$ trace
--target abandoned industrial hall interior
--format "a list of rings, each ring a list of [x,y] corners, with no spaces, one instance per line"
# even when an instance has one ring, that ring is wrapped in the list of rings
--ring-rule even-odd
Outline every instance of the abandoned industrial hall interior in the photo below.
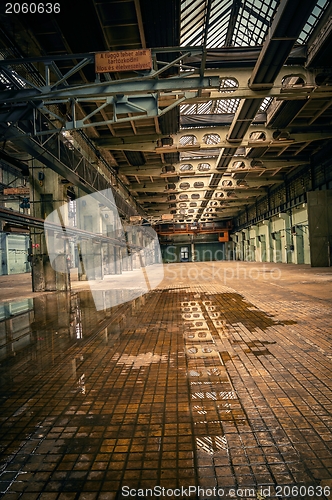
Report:
[[[166,498],[270,500],[332,499],[332,310],[332,1],[324,0],[19,0],[0,5],[0,498],[12,500],[115,500],[129,498]]]

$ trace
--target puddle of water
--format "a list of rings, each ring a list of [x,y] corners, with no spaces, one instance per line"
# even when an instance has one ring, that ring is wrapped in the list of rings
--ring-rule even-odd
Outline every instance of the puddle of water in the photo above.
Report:
[[[117,360],[116,364],[119,365],[123,364],[127,366],[131,366],[132,368],[137,369],[148,366],[153,363],[166,362],[168,361],[168,355],[162,355],[162,356],[149,352],[144,354],[144,353],[136,355],[131,355],[123,354],[119,357],[117,353],[112,359]]]
[[[105,311],[97,311],[90,290],[76,293],[67,293],[63,292],[35,297],[31,299],[8,302],[0,306],[0,397],[5,400],[15,391],[32,377],[49,371],[53,368],[63,366],[65,362],[70,368],[66,371],[78,380],[74,392],[85,393],[85,376],[80,366],[78,351],[96,335],[100,335],[101,342],[108,346],[115,345],[120,339],[124,328],[131,320],[132,307],[137,308],[144,306],[145,297],[137,298],[131,302],[114,307]],[[72,348],[73,356],[64,362],[63,353],[69,353]],[[142,360],[134,360],[135,367]]]

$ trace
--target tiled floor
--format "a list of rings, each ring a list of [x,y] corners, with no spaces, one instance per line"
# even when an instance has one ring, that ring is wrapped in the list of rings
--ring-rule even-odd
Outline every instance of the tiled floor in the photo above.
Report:
[[[172,264],[165,266],[166,277],[161,286],[148,294],[109,310],[97,312],[89,291],[80,291],[81,284],[73,282],[73,294],[38,294],[32,303],[21,287],[20,308],[6,300],[7,319],[1,322],[0,377],[0,448],[1,452],[0,491],[3,498],[47,499],[184,498],[328,498],[332,480],[331,300],[332,296],[332,270],[302,266],[220,262],[216,263]]]

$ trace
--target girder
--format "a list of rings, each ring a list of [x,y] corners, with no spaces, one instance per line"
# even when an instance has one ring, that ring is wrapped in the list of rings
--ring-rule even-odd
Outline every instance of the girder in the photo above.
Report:
[[[314,90],[320,92],[325,95],[332,90],[330,86],[319,87],[316,83],[315,76],[323,70],[310,70],[301,66],[284,66],[280,70],[273,85],[267,90],[252,90],[247,83],[251,73],[250,69],[237,67],[230,70],[206,70],[204,76],[171,77],[167,79],[150,79],[142,81],[135,81],[117,80],[109,82],[89,83],[77,86],[68,85],[61,89],[48,87],[32,88],[25,88],[18,90],[6,90],[0,92],[0,102],[13,103],[42,100],[49,105],[49,101],[64,102],[74,98],[79,102],[98,101],[107,102],[107,98],[114,96],[142,96],[160,93],[160,102],[163,103],[167,99],[176,97],[168,94],[172,92],[183,92],[182,96],[189,100],[197,99],[203,101],[212,98],[224,99],[249,97],[259,99],[267,96],[285,98],[295,98],[294,93],[305,96]],[[300,85],[291,85],[287,86],[283,84],[284,78],[295,76],[301,78],[304,83]],[[204,89],[203,94],[198,98],[197,89]]]
[[[252,72],[249,83],[251,88],[265,88],[273,84],[280,69],[287,59],[295,43],[313,8],[313,4],[312,0],[281,0],[280,4],[266,37],[259,57]]]
[[[327,139],[332,138],[332,129],[323,131],[325,132],[315,131],[308,132],[306,131],[293,133],[291,129],[283,129],[284,134],[277,139],[273,137],[275,130],[262,127],[251,126],[248,130],[244,137],[230,142],[228,139],[228,129],[215,127],[208,129],[184,129],[176,135],[172,135],[173,141],[172,145],[161,146],[159,139],[145,141],[144,135],[140,136],[140,141],[136,135],[134,142],[129,142],[114,144],[113,138],[96,140],[97,145],[114,150],[135,151],[149,151],[159,153],[184,152],[187,151],[209,151],[212,149],[219,149],[227,148],[231,150],[231,158],[236,150],[241,147],[246,148],[262,147],[267,148],[285,148],[289,146],[302,143]],[[251,135],[261,133],[266,139],[255,138]],[[214,136],[210,144],[203,136]],[[186,144],[185,141],[186,137],[190,138]]]
[[[158,180],[157,182],[131,183],[129,189],[132,191],[145,193],[150,192],[164,192],[168,194],[176,194],[184,192],[189,194],[198,193],[204,193],[209,187],[208,181],[201,186],[197,186],[192,185],[186,189],[184,189],[179,185],[183,182],[181,181],[176,184],[174,182],[174,187],[169,188],[167,184]],[[227,179],[230,185],[222,186],[222,183],[219,183],[220,189],[227,191],[239,190],[244,192],[253,188],[274,184],[284,181],[282,176],[276,176],[272,179],[268,178],[259,177],[255,179],[251,179],[247,180],[245,185],[239,181]]]
[[[59,151],[59,146],[55,145],[52,149],[46,149],[45,146],[29,136],[26,132],[15,127],[11,127],[11,131],[10,138],[19,146],[34,158],[38,158],[39,161],[59,174],[86,193],[92,193],[102,191],[107,189],[111,189],[119,212],[126,216],[134,215],[138,212],[122,198],[112,187],[107,179],[93,166],[83,157],[75,164],[71,165],[67,162],[62,161],[57,155]],[[105,204],[109,205],[110,201],[105,197]],[[6,130],[4,130],[4,135],[6,134]],[[51,145],[47,144],[48,148]]]
[[[190,71],[187,76],[174,76],[167,78],[159,78],[163,70],[153,71],[149,74],[133,78],[101,82],[96,81],[80,85],[69,85],[67,79],[93,61],[94,54],[80,54],[79,62],[62,75],[56,64],[56,58],[31,59],[34,63],[42,62],[45,67],[45,85],[38,86],[34,83],[29,82],[18,74],[14,73],[24,88],[8,89],[0,92],[0,101],[8,110],[0,114],[0,123],[4,121],[16,123],[31,116],[31,109],[36,106],[41,108],[44,113],[58,119],[62,127],[56,130],[73,130],[138,121],[151,117],[159,117],[181,104],[189,104],[224,99],[245,99],[233,120],[229,136],[231,137],[234,128],[236,137],[241,129],[242,112],[244,122],[242,128],[248,125],[246,101],[252,100],[252,121],[260,105],[261,100],[266,97],[275,97],[282,100],[297,99],[319,99],[332,96],[332,86],[317,86],[315,79],[317,72],[300,66],[284,66],[280,68],[274,83],[268,90],[252,89],[248,84],[251,74],[251,68],[238,68],[215,70],[206,70],[201,77]],[[72,119],[70,120],[50,112],[49,105],[65,103],[70,104]],[[19,60],[0,60],[0,71],[7,73],[25,61]],[[285,86],[283,82],[288,76],[295,76],[304,80],[302,85]],[[81,119],[76,118],[84,103],[97,107]],[[15,105],[30,103],[22,117]],[[55,77],[55,81],[50,81],[50,69]],[[201,49],[197,48],[193,52],[200,53]],[[73,56],[65,58],[73,60]],[[42,134],[53,133],[45,131]]]
[[[205,177],[211,174],[220,173],[220,169],[217,168],[217,159],[192,159],[172,164],[173,171],[164,171],[162,166],[145,165],[138,167],[121,167],[118,173],[125,175],[129,175],[141,177],[163,177],[165,178],[176,175],[182,178],[191,177]],[[242,157],[235,157],[226,171],[235,174],[246,174],[256,172],[263,172],[267,170],[279,170],[282,168],[292,168],[295,166],[308,164],[308,161],[295,159],[293,160],[266,160],[262,157],[262,161],[258,162],[254,160]],[[208,165],[211,167],[207,170],[200,170],[200,165]],[[186,170],[182,167],[190,165],[193,168]],[[231,164],[238,164],[235,167]]]
[[[50,101],[61,102],[66,102],[72,99],[76,99],[80,102],[103,100],[113,96],[138,96],[142,97],[148,95],[155,94],[159,92],[182,91],[197,89],[217,89],[220,85],[219,76],[212,76],[205,77],[197,77],[193,76],[181,77],[171,77],[168,79],[152,79],[141,81],[126,81],[116,80],[112,82],[106,82],[92,83],[76,86],[68,86],[62,89],[53,89],[49,87],[42,87],[37,90],[34,88],[30,89],[10,90],[0,91],[0,103],[15,103],[31,101],[45,101],[48,105]],[[108,103],[113,104],[112,99]]]

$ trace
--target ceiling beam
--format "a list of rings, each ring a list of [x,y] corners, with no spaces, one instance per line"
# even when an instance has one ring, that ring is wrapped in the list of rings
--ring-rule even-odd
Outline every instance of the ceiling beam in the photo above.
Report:
[[[249,81],[249,86],[253,89],[268,88],[268,86],[272,86],[281,68],[285,63],[299,35],[314,7],[312,0],[281,0],[270,28],[268,32],[259,57],[256,63]]]
[[[142,48],[146,48],[146,40],[145,35],[143,22],[141,9],[140,2],[139,0],[134,0],[135,8],[137,19],[138,26],[140,37]]]
[[[233,0],[233,3],[226,34],[225,42],[225,46],[228,47],[232,45],[232,40],[236,23],[240,8],[242,3],[241,0]]]
[[[112,96],[129,96],[138,95],[142,97],[144,95],[167,91],[202,89],[218,89],[220,85],[219,76],[200,77],[192,76],[185,77],[181,76],[172,77],[167,79],[157,79],[152,76],[151,77],[128,81],[123,81],[119,80],[96,83],[90,83],[77,86],[69,86],[62,89],[42,87],[38,88],[11,89],[0,92],[0,101],[7,104],[31,101],[47,101],[48,104],[51,100],[59,101],[73,99],[90,99],[94,101],[99,97],[104,100]]]

